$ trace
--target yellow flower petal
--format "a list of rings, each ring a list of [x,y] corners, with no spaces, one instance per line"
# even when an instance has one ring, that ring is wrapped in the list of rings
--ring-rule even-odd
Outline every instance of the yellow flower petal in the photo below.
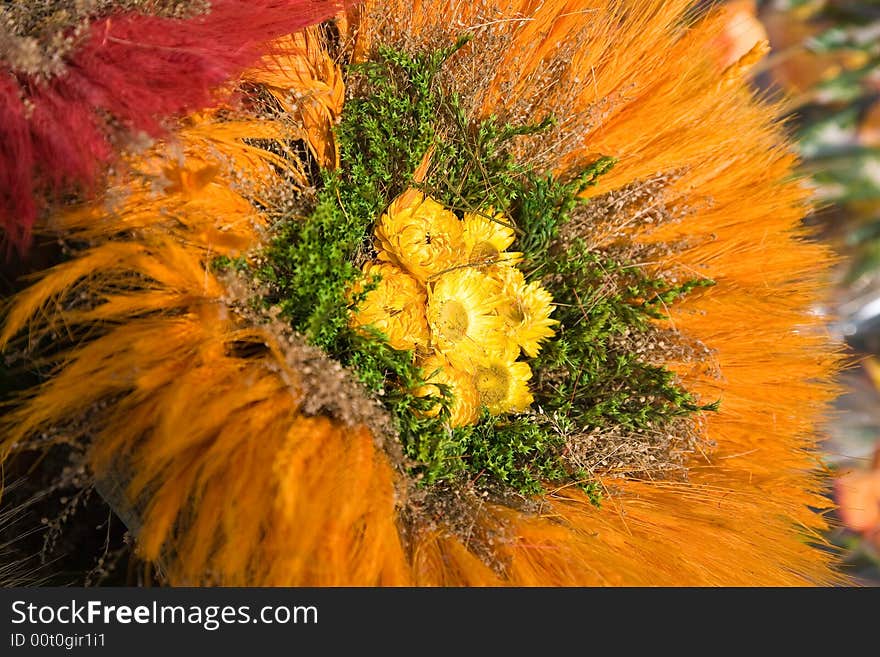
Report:
[[[521,412],[527,410],[533,401],[533,397],[528,388],[527,382],[533,375],[528,364],[522,361],[516,362],[508,361],[502,356],[488,358],[485,362],[476,367],[474,374],[474,383],[481,405],[487,407],[490,413],[494,415],[511,412]]]
[[[450,387],[450,391],[453,396],[453,402],[450,407],[450,424],[454,427],[463,426],[474,423],[479,417],[480,403],[474,384],[473,378],[467,373],[456,368],[445,358],[437,354],[433,354],[424,360],[420,365],[428,383],[416,392],[417,396],[439,395],[439,389],[434,384],[444,384]],[[439,405],[427,414],[436,415],[439,411]]]
[[[491,211],[484,213],[466,213],[463,220],[464,263],[480,266],[499,264],[503,263],[512,266],[518,263],[522,257],[522,253],[506,253],[506,249],[512,245],[515,239],[515,232],[508,219],[502,214]]]
[[[377,275],[381,278],[375,288],[369,291],[351,318],[352,326],[372,326],[383,333],[392,347],[401,350],[413,350],[426,348],[429,341],[429,334],[425,315],[426,293],[424,288],[411,276],[396,266],[386,263],[369,263],[363,268],[364,279],[354,287],[353,294],[360,291]]]
[[[431,331],[431,345],[458,367],[466,368],[483,357],[484,352],[504,353],[508,341],[503,320],[495,311],[504,300],[500,295],[500,286],[496,280],[475,269],[466,268],[454,270],[442,275],[428,290],[427,320]]]
[[[505,303],[499,306],[498,312],[504,320],[505,327],[511,339],[517,343],[530,358],[536,356],[540,350],[541,342],[553,336],[555,332],[552,327],[559,322],[550,318],[553,308],[553,300],[551,294],[537,282],[527,283],[522,273],[517,269],[510,267],[496,267],[490,273],[501,285]]]
[[[376,236],[381,248],[380,259],[397,263],[423,283],[457,265],[463,248],[462,233],[462,222],[450,211],[436,201],[415,190],[409,190],[394,200],[382,216],[376,229]]]

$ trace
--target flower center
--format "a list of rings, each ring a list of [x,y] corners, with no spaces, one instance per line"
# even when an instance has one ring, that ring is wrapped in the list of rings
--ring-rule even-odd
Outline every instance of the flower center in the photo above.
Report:
[[[504,307],[502,311],[505,318],[511,326],[516,327],[520,326],[525,319],[525,311],[522,303],[519,299],[515,299],[511,304]]]
[[[464,338],[467,333],[469,326],[469,315],[467,310],[463,304],[458,300],[452,299],[444,302],[439,314],[438,329],[446,339],[455,342],[459,341]]]
[[[507,397],[510,385],[510,375],[508,369],[501,365],[494,364],[488,367],[479,367],[476,372],[474,379],[474,383],[480,398],[482,404],[491,407],[499,404],[504,401]]]

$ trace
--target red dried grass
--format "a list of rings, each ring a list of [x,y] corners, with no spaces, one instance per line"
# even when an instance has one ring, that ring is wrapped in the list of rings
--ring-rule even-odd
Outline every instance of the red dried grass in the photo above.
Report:
[[[264,56],[269,41],[324,20],[339,11],[345,0],[214,0],[209,14],[183,20],[123,13],[94,21],[87,41],[70,57],[64,73],[47,79],[16,75],[0,68],[0,226],[8,243],[21,251],[27,247],[43,198],[55,197],[72,187],[85,192],[91,191],[99,173],[114,159],[117,150],[113,132],[131,136],[142,132],[151,137],[162,135],[164,120],[213,105],[221,98],[216,89]]]

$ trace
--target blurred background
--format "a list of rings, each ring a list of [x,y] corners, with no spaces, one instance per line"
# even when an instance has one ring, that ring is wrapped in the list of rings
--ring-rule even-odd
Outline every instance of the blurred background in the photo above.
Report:
[[[842,551],[847,571],[865,586],[880,586],[880,0],[730,0],[708,10],[726,12],[728,25],[717,46],[724,65],[734,64],[760,40],[770,41],[771,53],[751,69],[754,84],[770,98],[783,98],[782,116],[796,140],[807,182],[814,187],[819,208],[807,221],[816,228],[817,238],[827,241],[841,257],[834,274],[833,293],[826,307],[816,309],[832,318],[830,329],[846,342],[852,366],[841,376],[842,395],[828,424],[823,459],[833,478],[833,495],[839,509],[829,516],[833,528],[827,535],[828,542]]]

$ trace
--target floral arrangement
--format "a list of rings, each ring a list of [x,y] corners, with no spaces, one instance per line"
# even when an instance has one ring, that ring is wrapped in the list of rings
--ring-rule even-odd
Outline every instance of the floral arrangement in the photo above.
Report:
[[[55,208],[40,232],[63,240],[71,254],[11,300],[0,336],[10,358],[41,364],[42,378],[1,420],[6,454],[75,445],[94,486],[135,534],[138,553],[173,584],[274,585],[380,585],[791,584],[839,582],[831,555],[810,544],[823,526],[821,480],[812,467],[816,423],[830,397],[839,357],[812,310],[831,258],[801,227],[810,192],[791,176],[795,161],[768,105],[755,99],[744,77],[764,44],[724,66],[708,54],[722,23],[679,0],[461,3],[362,3],[321,25],[275,40],[263,59],[233,80],[235,92],[220,107],[181,118],[170,136],[126,157],[108,176],[101,197]]]
[[[552,297],[538,282],[529,284],[515,265],[522,254],[505,252],[516,241],[513,227],[501,215],[466,213],[460,221],[453,212],[413,189],[393,201],[377,225],[376,235],[381,247],[377,262],[364,265],[364,277],[380,276],[379,287],[369,292],[353,317],[355,324],[382,330],[393,349],[414,351],[426,381],[451,387],[450,421],[453,427],[475,423],[482,407],[493,415],[526,411],[534,399],[526,386],[532,372],[527,363],[517,360],[521,349],[527,356],[536,357],[542,340],[552,336]],[[427,386],[426,394],[437,386]]]

